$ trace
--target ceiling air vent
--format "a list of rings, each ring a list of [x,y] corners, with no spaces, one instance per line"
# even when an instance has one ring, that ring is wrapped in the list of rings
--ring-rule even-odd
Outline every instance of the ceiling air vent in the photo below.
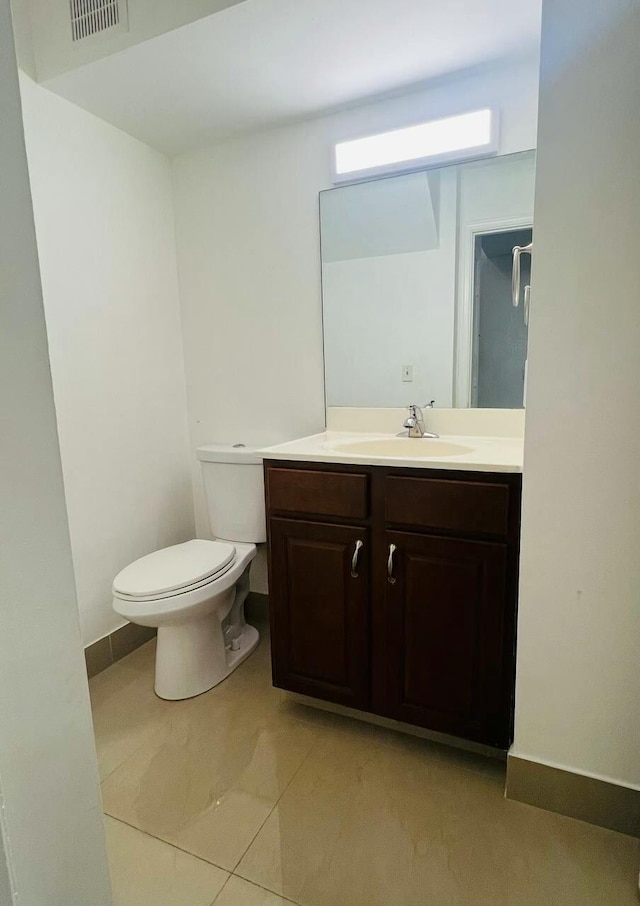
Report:
[[[72,41],[77,42],[89,37],[126,24],[127,13],[126,0],[70,0],[70,7],[72,34]]]

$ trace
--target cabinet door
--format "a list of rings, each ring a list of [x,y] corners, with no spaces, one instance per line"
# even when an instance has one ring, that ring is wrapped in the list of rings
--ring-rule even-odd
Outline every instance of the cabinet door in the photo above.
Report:
[[[390,647],[388,681],[391,716],[403,721],[497,746],[508,745],[508,719],[504,713],[503,678],[503,629],[506,594],[507,547],[503,544],[434,537],[402,532],[387,532],[387,556],[394,551],[386,582],[386,600]]]
[[[270,522],[270,603],[272,627],[272,659],[274,684],[282,688],[358,708],[367,707],[369,694],[368,651],[368,590],[369,544],[368,531],[363,528],[272,518]],[[353,566],[356,547],[358,551],[355,571]]]

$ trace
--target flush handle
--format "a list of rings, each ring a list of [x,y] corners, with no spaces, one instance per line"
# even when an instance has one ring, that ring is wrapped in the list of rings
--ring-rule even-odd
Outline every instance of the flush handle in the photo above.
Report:
[[[359,555],[360,551],[363,547],[363,543],[361,540],[357,540],[355,544],[354,552],[352,557],[351,566],[351,578],[358,578],[359,573],[357,571]]]
[[[397,548],[395,544],[389,544],[389,552],[387,565],[388,581],[391,584],[395,584],[396,580],[393,574],[394,564],[393,562],[394,554]]]

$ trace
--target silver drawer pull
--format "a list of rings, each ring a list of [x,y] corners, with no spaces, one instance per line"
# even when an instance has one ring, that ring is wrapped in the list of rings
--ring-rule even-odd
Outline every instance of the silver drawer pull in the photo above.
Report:
[[[355,547],[351,563],[351,577],[357,578],[359,574],[358,574],[357,570],[359,555],[360,550],[363,548],[363,542],[360,540],[356,540]]]
[[[393,574],[393,559],[396,548],[396,544],[389,544],[389,553],[387,566],[388,580],[390,584],[395,584],[396,580]]]

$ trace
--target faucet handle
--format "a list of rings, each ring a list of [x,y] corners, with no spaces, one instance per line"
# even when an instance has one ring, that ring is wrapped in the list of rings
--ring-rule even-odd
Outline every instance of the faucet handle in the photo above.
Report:
[[[429,408],[433,409],[434,408],[435,400],[431,400],[423,405],[421,408]]]

